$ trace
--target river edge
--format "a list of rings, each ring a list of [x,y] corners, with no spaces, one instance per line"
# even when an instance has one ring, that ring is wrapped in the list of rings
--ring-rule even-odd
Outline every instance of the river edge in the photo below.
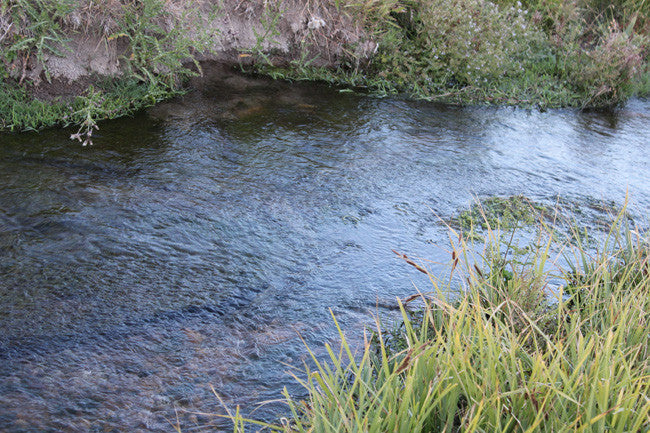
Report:
[[[204,62],[216,62],[225,67],[278,79],[324,81],[334,85],[366,89],[379,95],[404,94],[414,98],[457,104],[495,104],[545,108],[558,107],[598,108],[618,106],[634,95],[647,95],[650,84],[648,64],[648,5],[627,2],[620,10],[585,0],[577,0],[564,6],[528,1],[447,0],[443,2],[384,0],[369,4],[323,0],[307,3],[297,0],[168,2],[148,0],[139,3],[45,2],[28,0],[4,2],[0,15],[0,74],[4,85],[0,93],[0,130],[19,131],[73,125],[79,128],[73,137],[88,145],[98,121],[127,115],[184,92],[200,79]]]
[[[414,431],[560,431],[607,429],[646,431],[650,426],[650,385],[646,382],[648,341],[646,329],[650,295],[646,236],[621,226],[622,214],[618,215],[604,247],[592,257],[579,245],[571,248],[575,260],[557,270],[564,282],[556,293],[547,294],[546,260],[556,241],[541,237],[525,255],[509,249],[507,238],[491,231],[481,255],[460,234],[457,242],[451,240],[450,282],[454,273],[466,280],[465,290],[453,301],[445,297],[446,277],[434,275],[404,256],[406,263],[429,276],[435,289],[432,295],[419,293],[399,302],[403,320],[388,330],[378,327],[359,352],[353,351],[340,327],[341,349],[329,349],[330,360],[322,362],[312,355],[313,368],[306,367],[306,379],[299,381],[310,394],[307,402],[284,393],[293,418],[274,425],[243,418],[237,411],[227,411],[236,432],[249,431],[249,425],[279,432]],[[423,302],[419,309],[409,309],[406,304],[414,300]],[[616,416],[621,410],[629,416]]]

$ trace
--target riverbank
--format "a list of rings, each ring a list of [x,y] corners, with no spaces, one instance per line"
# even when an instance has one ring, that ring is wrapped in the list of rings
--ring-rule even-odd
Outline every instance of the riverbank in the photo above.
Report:
[[[336,67],[350,45],[357,47],[354,55],[364,59],[371,48],[362,32],[347,15],[338,12],[333,4],[325,3],[311,6],[291,0],[274,2],[225,0],[217,3],[209,1],[165,2],[160,0],[96,2],[82,0],[70,2],[55,0],[3,0],[0,12],[0,78],[4,82],[0,94],[0,129],[12,131],[36,130],[52,126],[77,125],[80,131],[74,136],[87,143],[98,121],[126,115],[183,92],[189,78],[201,75],[201,61],[217,61],[231,67],[249,64],[255,61],[254,55],[263,53],[266,59],[286,63],[307,52],[319,58],[315,65]],[[302,44],[308,41],[310,48],[301,50]],[[318,16],[328,17],[325,24]]]
[[[385,0],[363,3],[327,0],[306,3],[298,0],[197,2],[149,0],[135,3],[44,0],[5,0],[0,8],[0,78],[4,82],[0,94],[0,129],[12,131],[36,130],[57,125],[76,125],[79,129],[75,137],[87,143],[98,121],[126,115],[183,92],[190,78],[201,74],[201,61],[217,61],[229,68],[290,80],[322,80],[338,85],[366,88],[378,94],[405,94],[410,97],[455,103],[506,104],[530,106],[599,108],[619,105],[631,96],[648,94],[650,79],[647,60],[650,5],[643,1],[629,0],[608,3],[597,0],[577,0],[570,2],[541,1],[429,0]]]
[[[382,331],[378,318],[376,330],[358,354],[348,343],[340,326],[341,350],[327,347],[330,357],[324,362],[313,355],[305,374],[295,376],[310,394],[308,400],[296,400],[284,391],[293,419],[276,425],[242,419],[238,411],[228,413],[240,433],[250,425],[263,426],[270,431],[295,432],[353,432],[390,431],[423,432],[437,431],[490,432],[647,431],[650,427],[650,385],[648,381],[650,341],[647,330],[650,313],[650,280],[647,237],[628,226],[621,212],[598,250],[587,252],[574,237],[566,244],[544,228],[532,246],[521,250],[494,227],[487,229],[485,246],[480,250],[461,232],[451,232],[449,276],[435,275],[404,255],[405,263],[427,274],[433,284],[428,293],[415,295],[399,302],[403,321],[391,329]],[[456,283],[464,287],[460,294],[453,288]],[[411,308],[410,303],[419,303],[420,308]]]

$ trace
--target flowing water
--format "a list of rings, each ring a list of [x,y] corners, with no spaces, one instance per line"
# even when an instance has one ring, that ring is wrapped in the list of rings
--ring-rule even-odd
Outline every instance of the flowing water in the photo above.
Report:
[[[373,313],[385,314],[395,306],[395,297],[429,289],[426,277],[397,258],[390,249],[444,263],[450,260],[442,248],[448,235],[439,218],[451,218],[478,196],[523,194],[538,201],[552,202],[558,195],[575,203],[622,202],[629,188],[633,209],[644,216],[650,208],[650,102],[638,100],[613,113],[582,113],[571,110],[543,112],[508,108],[464,108],[343,93],[326,86],[276,83],[233,76],[203,82],[199,90],[130,118],[103,123],[93,146],[85,148],[69,140],[70,130],[0,136],[0,430],[10,432],[65,431],[170,431],[178,420],[184,431],[218,431],[229,424],[207,413],[224,413],[210,385],[232,406],[278,398],[283,385],[300,394],[287,372],[305,360],[300,334],[314,348],[337,340],[329,308],[349,334],[359,336]],[[256,411],[254,416],[271,417],[283,407],[273,403]]]

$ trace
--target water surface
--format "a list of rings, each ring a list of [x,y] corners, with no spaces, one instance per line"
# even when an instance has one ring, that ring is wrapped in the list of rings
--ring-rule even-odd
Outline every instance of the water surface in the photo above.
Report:
[[[178,417],[184,431],[216,430],[228,425],[220,419],[192,412],[222,412],[209,384],[230,404],[247,404],[277,398],[282,387],[293,383],[285,371],[302,363],[305,354],[298,333],[312,346],[335,340],[330,307],[350,334],[359,335],[373,312],[385,313],[397,297],[428,289],[427,278],[399,260],[390,249],[433,260],[432,270],[442,270],[449,257],[437,245],[445,245],[447,234],[438,217],[449,218],[480,196],[521,194],[549,203],[559,196],[585,205],[596,200],[622,202],[628,189],[636,212],[643,216],[650,207],[650,102],[636,100],[614,113],[546,112],[508,108],[464,108],[343,93],[326,86],[276,83],[233,76],[205,83],[196,91],[131,118],[103,123],[93,147],[82,147],[67,138],[73,130],[0,136],[0,424],[5,431],[171,431]],[[279,408],[271,404],[255,413],[266,418]]]

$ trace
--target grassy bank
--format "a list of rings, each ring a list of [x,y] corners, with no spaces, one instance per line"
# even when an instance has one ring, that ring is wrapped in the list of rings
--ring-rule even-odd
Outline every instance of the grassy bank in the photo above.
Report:
[[[193,60],[196,50],[206,49],[206,37],[188,38],[188,20],[181,20],[165,11],[163,0],[99,2],[49,0],[3,0],[0,4],[0,16],[3,34],[0,40],[0,130],[19,131],[36,130],[57,125],[62,126],[75,125],[80,129],[72,136],[87,144],[98,121],[123,116],[175,95],[182,91],[182,85],[185,79],[196,74],[199,69],[198,63]],[[74,56],[70,43],[73,38],[98,38],[97,49],[110,46],[117,54],[113,75],[84,77],[76,85],[53,79],[45,61],[54,57],[64,58]],[[54,94],[40,94],[42,88],[54,89]],[[74,89],[64,90],[56,96],[56,87]]]
[[[502,104],[547,107],[613,107],[633,96],[650,93],[650,70],[647,63],[650,7],[649,0],[321,0],[296,4],[283,0],[253,1],[245,8],[231,0],[171,3],[163,0],[93,2],[88,0],[0,0],[0,130],[19,131],[74,124],[80,129],[73,136],[87,144],[99,120],[123,116],[183,91],[183,81],[198,71],[197,56],[243,38],[246,31],[255,42],[252,46],[229,46],[231,63],[245,62],[245,70],[279,78],[303,80],[324,80],[337,85],[362,86],[380,95],[401,93],[411,97],[457,103]],[[86,63],[71,66],[85,70],[78,74],[73,70],[63,80],[59,69],[55,75],[50,68],[60,60],[73,60],[79,47],[89,52]],[[230,37],[218,41],[219,23],[228,22],[229,17],[241,21]],[[87,76],[88,66],[98,61],[104,62],[96,76]],[[103,50],[105,59],[93,54]]]
[[[160,86],[156,83],[147,83],[132,79],[104,80],[98,84],[91,85],[79,95],[71,98],[58,98],[54,100],[43,100],[33,97],[28,90],[19,86],[8,86],[0,90],[0,129],[11,131],[33,131],[55,126],[74,126],[76,131],[72,136],[85,145],[92,142],[92,134],[100,120],[116,118],[127,115],[178,94],[181,90],[175,87]]]
[[[262,63],[259,70],[274,77],[311,80],[318,79],[337,84],[366,87],[383,94],[404,93],[412,97],[458,103],[501,104],[548,107],[610,107],[620,104],[633,95],[647,95],[650,90],[650,71],[647,64],[650,5],[646,0],[522,0],[379,0],[360,2],[352,0],[337,0],[339,7],[348,11],[378,42],[376,54],[367,62],[355,57],[352,49],[347,64],[336,70],[310,67],[311,59],[307,57],[287,68]]]
[[[482,251],[465,241],[465,236],[452,233],[449,276],[442,278],[429,274],[434,292],[403,301],[424,305],[417,309],[401,304],[403,321],[390,331],[376,331],[360,353],[354,353],[341,332],[342,347],[339,352],[328,347],[330,359],[324,363],[314,357],[301,382],[310,394],[307,402],[286,397],[294,419],[281,425],[249,423],[234,413],[235,431],[251,430],[262,426],[274,431],[323,432],[570,432],[650,432],[650,273],[648,240],[624,224],[620,216],[598,251],[586,251],[571,243],[563,244],[554,236],[541,234],[531,249],[515,249],[496,231],[491,229]],[[447,294],[460,284],[464,290],[452,298]]]

